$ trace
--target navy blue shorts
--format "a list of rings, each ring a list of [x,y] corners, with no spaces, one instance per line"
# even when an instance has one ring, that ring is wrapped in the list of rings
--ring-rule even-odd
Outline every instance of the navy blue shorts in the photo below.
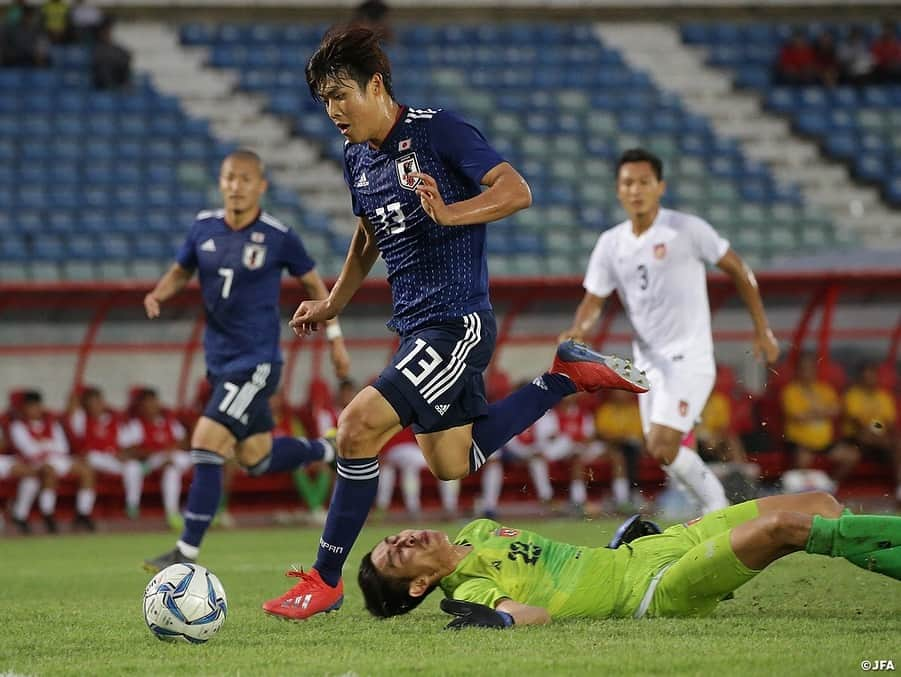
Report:
[[[271,431],[275,427],[269,404],[269,398],[277,389],[280,377],[281,364],[261,363],[251,370],[219,375],[207,374],[212,387],[212,393],[204,411],[204,416],[226,426],[239,442],[255,434]]]
[[[494,351],[496,336],[496,326],[493,311],[479,311],[449,321],[423,327],[404,337],[390,364],[379,376],[373,385],[394,408],[404,427],[412,424],[415,433],[437,432],[466,424],[485,414],[488,405],[482,374],[487,367]]]

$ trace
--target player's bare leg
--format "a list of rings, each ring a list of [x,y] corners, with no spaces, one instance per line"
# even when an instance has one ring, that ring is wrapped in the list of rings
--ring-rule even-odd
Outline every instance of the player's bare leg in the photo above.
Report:
[[[95,486],[96,476],[92,467],[84,459],[74,459],[72,463],[71,472],[78,477],[79,487],[76,497],[76,515],[73,523],[73,527],[92,531],[96,528],[91,516],[96,498]]]
[[[696,451],[681,444],[686,434],[676,429],[652,422],[646,441],[648,453],[659,462],[666,473],[679,487],[687,491],[691,499],[696,500],[704,514],[729,505],[721,482],[699,457]]]

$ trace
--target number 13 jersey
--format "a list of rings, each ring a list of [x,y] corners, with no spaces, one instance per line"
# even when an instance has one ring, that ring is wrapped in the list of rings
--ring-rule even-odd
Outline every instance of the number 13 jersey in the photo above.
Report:
[[[605,298],[616,289],[634,329],[633,349],[635,365],[642,369],[675,359],[712,372],[714,363],[705,263],[716,264],[726,253],[730,245],[704,220],[692,215],[661,208],[652,226],[639,236],[634,235],[630,221],[625,221],[602,233],[591,255],[583,285],[589,293]]]
[[[377,245],[386,264],[392,294],[393,316],[388,325],[400,334],[481,310],[489,310],[485,225],[443,226],[436,224],[423,209],[416,189],[421,181],[411,173],[422,172],[434,178],[446,205],[478,196],[482,177],[504,160],[487,142],[479,131],[452,113],[443,110],[402,108],[397,121],[378,149],[367,143],[345,145],[344,172],[351,194],[354,214],[368,220],[374,232]]]

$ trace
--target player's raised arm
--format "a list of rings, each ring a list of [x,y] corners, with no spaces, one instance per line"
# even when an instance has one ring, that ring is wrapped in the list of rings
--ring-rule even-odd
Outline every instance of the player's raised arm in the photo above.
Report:
[[[558,341],[560,342],[571,339],[581,342],[585,342],[585,338],[600,316],[607,297],[598,296],[586,291],[585,295],[577,308],[571,327],[560,334]]]
[[[326,321],[326,335],[330,345],[330,355],[335,374],[338,379],[346,378],[349,372],[350,364],[350,358],[344,343],[342,331],[337,318]],[[322,279],[316,270],[312,269],[298,278],[311,300],[323,300],[328,298],[328,291]]]
[[[757,357],[764,358],[767,363],[773,363],[778,359],[780,351],[778,343],[770,328],[755,276],[752,270],[736,252],[730,248],[716,265],[731,277],[742,299],[750,314],[755,327],[754,353]]]
[[[418,172],[409,175],[413,178],[419,178],[421,182],[416,190],[423,208],[437,224],[451,226],[487,223],[502,219],[530,206],[532,201],[530,188],[525,180],[513,166],[506,162],[502,162],[487,172],[480,183],[488,188],[475,197],[448,205],[444,202],[434,178],[427,174]]]
[[[148,318],[153,319],[159,316],[161,304],[181,291],[192,277],[193,271],[182,267],[179,263],[174,263],[157,283],[153,290],[144,297],[144,307]]]
[[[360,217],[342,270],[330,293],[324,299],[308,300],[301,303],[289,324],[298,336],[308,335],[318,329],[319,324],[335,318],[344,308],[359,288],[374,264],[379,254],[370,224],[365,217]]]

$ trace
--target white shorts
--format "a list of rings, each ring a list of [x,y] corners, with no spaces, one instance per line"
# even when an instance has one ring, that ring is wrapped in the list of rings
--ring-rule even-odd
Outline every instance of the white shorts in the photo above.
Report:
[[[59,454],[55,454],[47,457],[43,464],[53,469],[58,476],[64,476],[69,474],[72,470],[73,460],[71,456]]]
[[[0,479],[6,479],[10,477],[14,466],[16,465],[17,461],[16,457],[8,454],[0,454]]]
[[[127,461],[122,460],[112,453],[96,451],[91,451],[86,454],[87,461],[91,468],[101,472],[117,475],[122,475]]]
[[[402,443],[394,446],[389,449],[385,455],[385,462],[386,462],[398,468],[414,468],[423,469],[427,467],[427,463],[419,446],[413,443]]]
[[[656,364],[645,370],[650,385],[648,392],[638,395],[639,406],[643,430],[647,435],[652,424],[658,424],[686,433],[690,432],[698,421],[711,392],[715,381],[715,372],[679,362],[667,362]]]
[[[182,450],[175,450],[166,452],[158,452],[151,454],[142,461],[145,468],[145,473],[151,472],[169,464],[173,465],[179,471],[184,472],[188,470],[192,465],[190,453]]]

